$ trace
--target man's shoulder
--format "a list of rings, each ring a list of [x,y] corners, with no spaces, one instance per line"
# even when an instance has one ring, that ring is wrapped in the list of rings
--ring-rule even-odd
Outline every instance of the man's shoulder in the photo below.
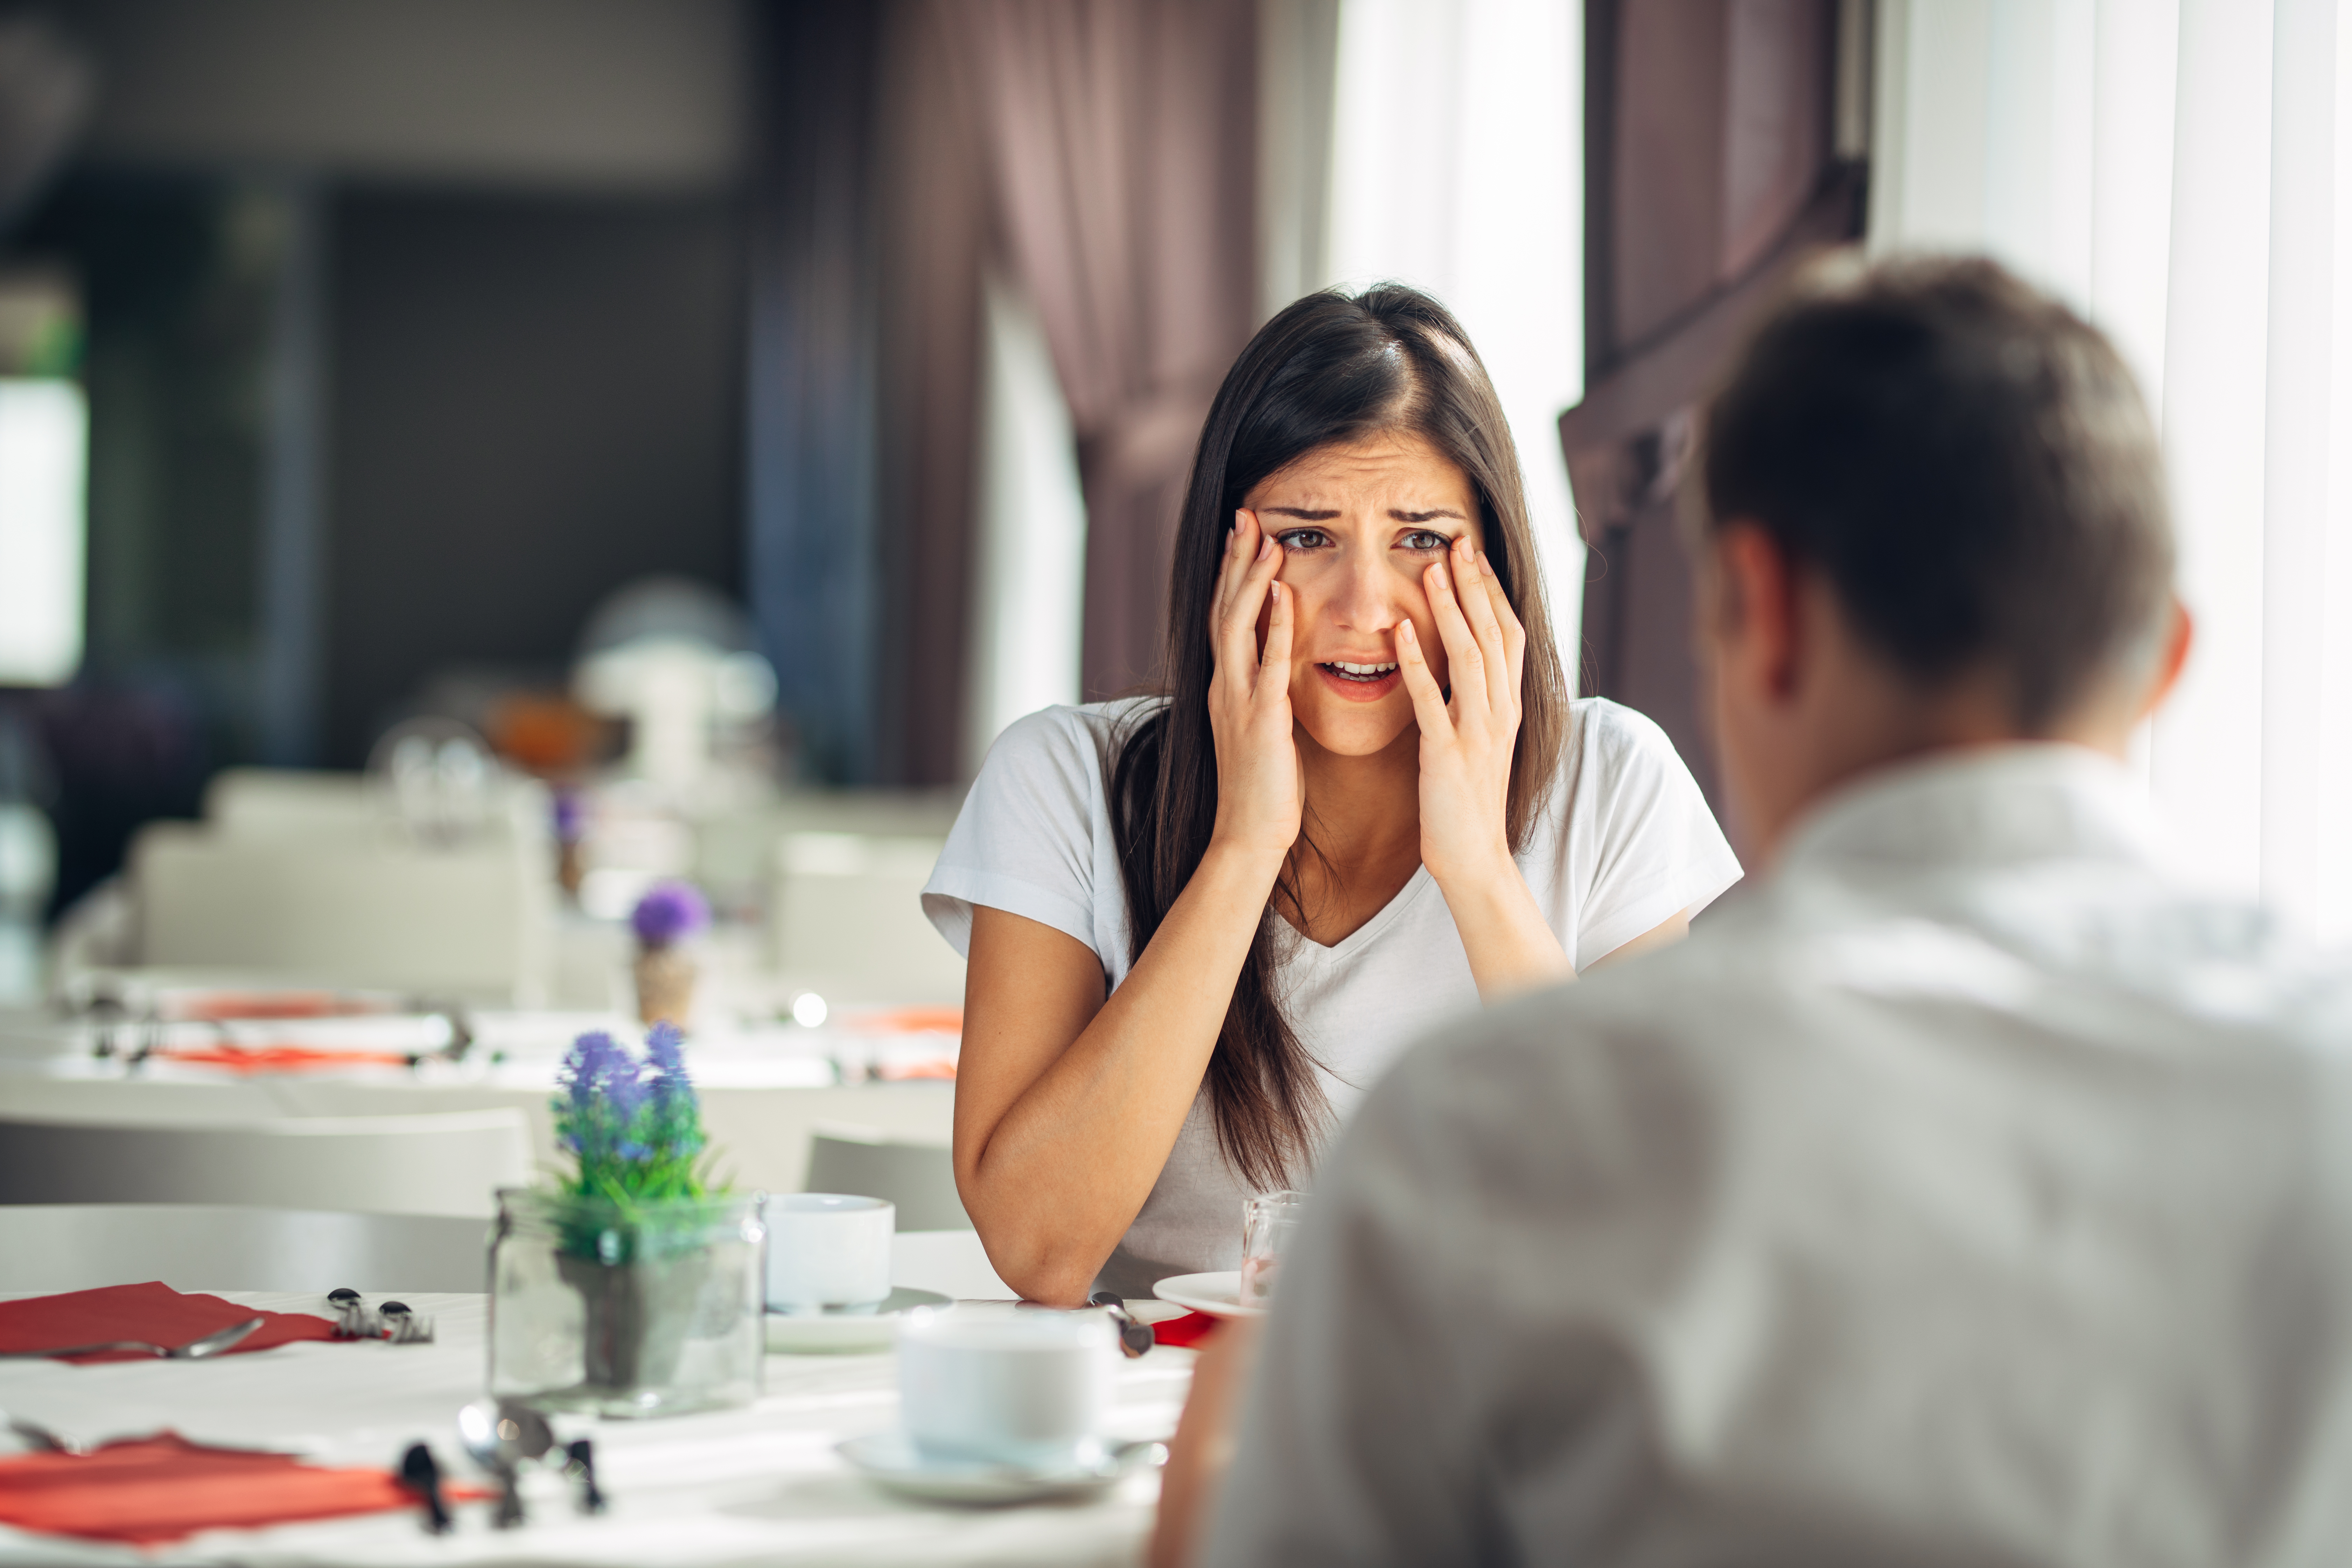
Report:
[[[1389,1073],[1358,1116],[1360,1122],[1388,1118],[1410,1127],[1422,1157],[1439,1158],[1444,1146],[1477,1151],[1476,1163],[1490,1179],[1541,1182],[1571,1176],[1616,1184],[1661,1162],[1689,1161],[1692,1135],[1737,1113],[1741,1081],[1758,1063],[1735,1037],[1752,1037],[1732,1020],[1788,1019],[1791,1001],[1773,970],[1768,938],[1763,951],[1749,942],[1687,942],[1639,961],[1498,1004],[1423,1039]]]

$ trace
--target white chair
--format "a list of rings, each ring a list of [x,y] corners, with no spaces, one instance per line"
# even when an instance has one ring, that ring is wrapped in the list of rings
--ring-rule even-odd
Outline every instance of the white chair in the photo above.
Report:
[[[481,1219],[189,1205],[97,1205],[0,1206],[0,1291],[67,1291],[156,1280],[185,1291],[234,1290],[327,1292],[344,1286],[369,1295],[405,1292],[479,1292],[486,1289],[488,1227]],[[926,1258],[935,1275],[953,1262]]]
[[[960,1004],[963,995],[964,961],[932,927],[920,908],[920,894],[945,841],[939,838],[828,832],[793,832],[783,835],[777,846],[771,914],[776,967],[785,977],[837,1003]]]
[[[968,1231],[973,1227],[957,1192],[950,1148],[940,1145],[844,1135],[844,1129],[813,1134],[803,1191],[854,1194],[887,1200],[897,1206],[896,1229],[901,1232]]]
[[[0,1205],[100,1204],[217,1205],[486,1218],[494,1213],[497,1190],[527,1183],[531,1166],[528,1122],[519,1109],[424,1114],[200,1122],[11,1115],[0,1119]]]
[[[217,773],[205,790],[203,816],[207,825],[221,832],[239,836],[332,837],[363,840],[383,837],[386,816],[364,773],[235,767]]]
[[[543,1002],[552,953],[553,873],[543,846],[499,835],[444,850],[326,836],[227,834],[182,823],[155,823],[140,831],[129,858],[137,911],[139,962],[147,966],[223,970],[528,1006]]]

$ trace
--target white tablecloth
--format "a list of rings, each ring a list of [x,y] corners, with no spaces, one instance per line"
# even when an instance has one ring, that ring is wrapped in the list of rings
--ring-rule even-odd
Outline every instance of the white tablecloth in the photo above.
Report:
[[[461,1507],[456,1533],[431,1539],[409,1512],[204,1535],[152,1553],[70,1543],[0,1529],[0,1563],[71,1563],[748,1564],[752,1563],[1133,1563],[1139,1557],[1157,1491],[1156,1475],[1137,1476],[1101,1501],[981,1510],[937,1508],[898,1500],[869,1485],[833,1452],[835,1442],[897,1423],[894,1356],[769,1356],[765,1395],[751,1409],[638,1423],[557,1417],[559,1436],[592,1436],[611,1511],[593,1520],[575,1516],[560,1476],[534,1476],[530,1525],[502,1533],[490,1529],[488,1504]],[[84,1442],[171,1428],[194,1440],[297,1451],[323,1463],[394,1467],[408,1442],[430,1441],[447,1475],[472,1478],[455,1438],[455,1413],[484,1387],[486,1300],[478,1295],[417,1295],[404,1299],[437,1322],[438,1342],[425,1346],[310,1342],[203,1363],[0,1363],[0,1408]],[[1171,1433],[1191,1377],[1192,1352],[1164,1348],[1121,1366],[1113,1432],[1122,1437],[1163,1437]],[[227,1291],[232,1300],[271,1310],[320,1311],[316,1298]]]
[[[510,1044],[527,1035],[535,1043],[497,1062],[487,1044],[463,1063],[425,1062],[421,1068],[360,1067],[308,1072],[241,1076],[224,1069],[155,1060],[135,1068],[91,1055],[96,1026],[34,1012],[0,1010],[0,1112],[47,1117],[196,1122],[291,1116],[376,1115],[467,1110],[512,1106],[526,1114],[540,1163],[557,1160],[550,1107],[562,1041],[585,1026],[625,1027],[625,1020],[592,1016],[502,1015],[494,1020]],[[803,1185],[811,1133],[824,1129],[945,1145],[952,1133],[953,1084],[946,1081],[835,1082],[838,1030],[758,1037],[719,1034],[688,1042],[688,1059],[701,1098],[705,1128],[738,1188],[793,1193]]]

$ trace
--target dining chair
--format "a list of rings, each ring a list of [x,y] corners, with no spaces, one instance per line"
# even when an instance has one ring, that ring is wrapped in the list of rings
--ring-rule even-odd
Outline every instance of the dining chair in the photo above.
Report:
[[[98,1204],[234,1205],[486,1219],[495,1212],[497,1189],[527,1183],[531,1169],[528,1123],[521,1110],[506,1108],[424,1114],[201,1121],[0,1114],[0,1205]]]
[[[943,846],[943,837],[797,830],[782,835],[777,845],[769,905],[774,965],[792,984],[814,990],[832,1003],[960,1004],[963,995],[964,961],[932,927],[921,909],[920,895]]]
[[[947,1146],[883,1139],[871,1139],[820,1131],[812,1135],[804,1191],[845,1194],[885,1199],[895,1205],[897,1231],[969,1231],[973,1228],[956,1189],[950,1151]]]
[[[478,1292],[486,1289],[488,1225],[480,1219],[432,1215],[356,1214],[298,1209],[182,1204],[64,1204],[0,1206],[0,1292],[74,1290],[158,1280],[183,1291],[236,1290],[326,1292],[344,1286],[362,1292]]]
[[[149,966],[226,970],[528,1007],[546,996],[554,955],[553,867],[545,845],[498,834],[446,848],[331,835],[238,833],[181,822],[157,822],[142,828],[131,846],[129,880],[137,911],[138,963]]]

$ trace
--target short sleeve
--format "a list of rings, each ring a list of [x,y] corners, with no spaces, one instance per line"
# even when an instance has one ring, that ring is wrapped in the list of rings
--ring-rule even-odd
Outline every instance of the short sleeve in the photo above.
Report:
[[[1592,699],[1583,717],[1582,753],[1567,835],[1571,843],[1581,838],[1590,878],[1581,895],[1573,961],[1580,970],[1686,909],[1696,913],[1739,879],[1743,869],[1696,783],[1664,731],[1648,717],[1613,702]]]
[[[992,745],[966,798],[921,898],[925,914],[959,953],[968,957],[974,905],[1003,910],[1062,931],[1101,954],[1094,919],[1096,819],[1104,810],[1100,752],[1094,734],[1078,710],[1055,707],[1024,718],[1008,728]]]

